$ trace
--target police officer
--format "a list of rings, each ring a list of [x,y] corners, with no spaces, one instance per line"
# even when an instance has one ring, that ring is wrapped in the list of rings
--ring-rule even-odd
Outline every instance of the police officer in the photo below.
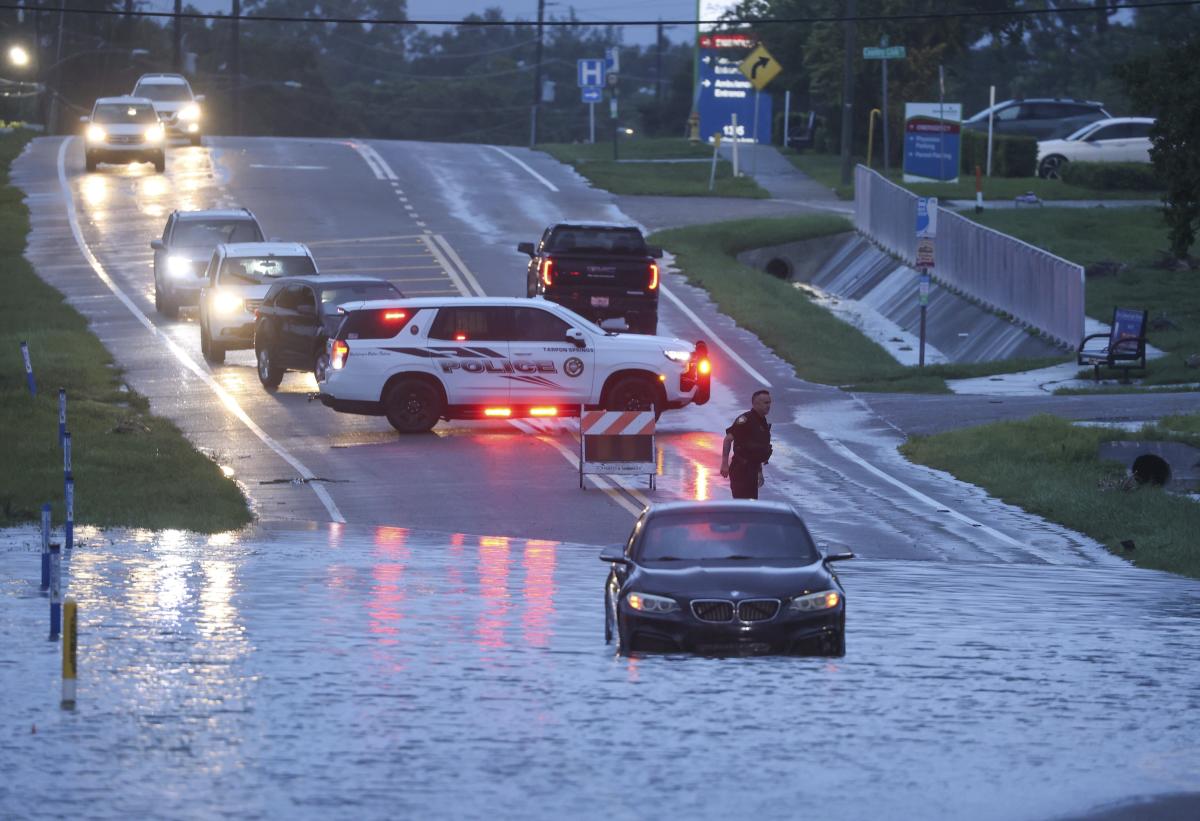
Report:
[[[752,395],[752,409],[738,416],[726,431],[722,450],[721,476],[729,478],[733,498],[758,498],[758,489],[764,482],[762,467],[769,459],[772,453],[770,425],[766,420],[772,401],[769,391],[759,390]],[[731,446],[733,450],[732,462],[730,458]]]

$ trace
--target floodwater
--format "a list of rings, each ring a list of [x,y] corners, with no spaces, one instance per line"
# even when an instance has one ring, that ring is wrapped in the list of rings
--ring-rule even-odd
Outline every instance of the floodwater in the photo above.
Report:
[[[602,585],[606,572],[595,546],[408,530],[321,525],[211,537],[182,532],[84,531],[68,562],[67,592],[80,606],[78,706],[60,710],[60,644],[47,641],[48,604],[38,588],[39,538],[29,531],[0,532],[1,817],[155,818],[395,818],[435,812],[449,818],[576,817],[1051,819],[1131,797],[1200,791],[1200,582],[1127,567],[857,560],[838,566],[849,599],[846,658],[616,657],[603,641]]]

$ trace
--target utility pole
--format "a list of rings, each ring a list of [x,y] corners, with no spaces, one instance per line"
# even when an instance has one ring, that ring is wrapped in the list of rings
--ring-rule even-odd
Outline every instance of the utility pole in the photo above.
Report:
[[[59,0],[59,14],[57,30],[53,87],[50,88],[51,97],[49,111],[49,120],[48,127],[51,134],[57,134],[59,129],[58,114],[60,105],[59,100],[59,90],[61,86],[63,37],[65,21],[65,0]]]
[[[542,91],[543,26],[544,18],[545,0],[538,0],[537,35],[533,95],[531,114],[531,124],[530,147],[534,146],[537,141],[538,120]]]
[[[241,8],[239,0],[232,0],[232,58],[231,62],[233,78],[232,99],[232,127],[233,135],[240,136],[241,132],[241,87],[242,81],[240,63],[240,39],[239,20]]]
[[[656,110],[661,106],[662,90],[662,64],[664,41],[664,28],[661,19],[658,20],[657,27],[655,69],[655,98]]]
[[[182,73],[182,21],[181,17],[182,7],[182,0],[175,0],[174,5],[173,33],[174,55],[173,63],[175,72]]]
[[[841,145],[841,183],[845,186],[851,185],[853,168],[852,155],[854,61],[856,45],[856,31],[854,18],[857,12],[855,0],[846,0],[846,10],[845,15],[848,19],[844,23],[844,56],[843,103]]]

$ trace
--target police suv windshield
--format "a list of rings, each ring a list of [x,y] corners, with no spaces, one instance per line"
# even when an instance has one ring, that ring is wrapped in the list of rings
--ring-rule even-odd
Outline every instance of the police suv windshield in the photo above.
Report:
[[[634,558],[641,562],[703,563],[715,561],[742,561],[751,560],[762,563],[808,564],[818,561],[820,557],[806,528],[797,516],[782,512],[766,511],[706,511],[700,510],[653,515],[646,521]]]

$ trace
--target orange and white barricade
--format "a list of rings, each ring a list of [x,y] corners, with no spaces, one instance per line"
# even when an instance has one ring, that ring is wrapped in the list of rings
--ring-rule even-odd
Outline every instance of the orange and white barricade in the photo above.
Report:
[[[580,447],[579,472],[580,488],[584,487],[584,474],[627,475],[649,475],[650,489],[655,487],[656,462],[654,440],[655,416],[653,411],[580,411]]]

